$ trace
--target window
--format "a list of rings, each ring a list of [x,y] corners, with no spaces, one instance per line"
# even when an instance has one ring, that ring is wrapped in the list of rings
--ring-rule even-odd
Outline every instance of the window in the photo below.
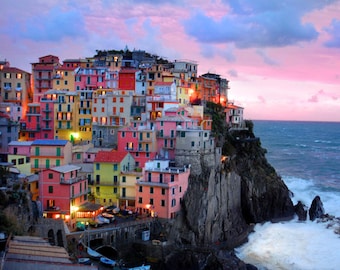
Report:
[[[172,195],[175,195],[175,188],[173,186],[172,191]]]
[[[143,192],[143,186],[139,186],[139,192]]]
[[[60,160],[58,158],[56,161],[56,166],[60,166]]]
[[[138,199],[138,203],[142,204],[142,197],[139,197]]]
[[[39,168],[39,161],[40,160],[36,159],[34,161],[34,168]]]
[[[161,194],[164,195],[165,195],[165,189],[163,187],[161,190]]]
[[[79,153],[77,153],[76,157],[77,159],[81,159],[81,154]]]
[[[24,164],[25,159],[23,158],[19,158],[18,160],[18,164],[21,164],[19,165]]]
[[[150,204],[153,205],[154,203],[154,202],[153,198],[150,198]]]
[[[126,181],[126,176],[123,176],[122,178],[122,182],[125,183]]]
[[[176,206],[176,199],[172,199],[171,204],[172,207]]]
[[[150,194],[153,194],[154,192],[154,188],[152,187],[150,187]]]
[[[113,164],[113,171],[117,171],[118,169],[118,164]]]
[[[118,189],[116,188],[118,187],[114,187],[113,189],[113,193],[116,194],[117,194]]]
[[[162,183],[163,183],[163,174],[160,174],[159,177],[159,182]]]
[[[193,147],[195,146],[195,142],[193,140],[191,143],[192,148]]]
[[[165,200],[161,200],[161,206],[164,207],[165,207]]]
[[[160,124],[160,126],[163,126],[163,121],[161,121]]]
[[[120,107],[120,113],[124,113],[124,107]]]
[[[98,163],[96,163],[96,170],[100,170],[100,164]]]
[[[51,193],[53,193],[53,186],[49,186],[48,188],[48,192]]]
[[[174,182],[175,177],[173,176],[175,175],[171,174],[171,182]]]
[[[57,147],[56,150],[56,156],[61,156],[61,151],[60,147]]]
[[[40,155],[40,147],[36,147],[35,150],[35,155],[38,156]]]
[[[48,174],[48,179],[53,179],[53,174],[51,173]]]
[[[124,139],[125,135],[125,132],[122,132],[122,136]]]
[[[16,159],[12,159],[11,162],[13,165],[16,165]]]
[[[151,178],[152,174],[150,173],[148,173],[148,182],[151,182],[151,180],[152,176]]]
[[[96,187],[96,193],[99,194],[100,194],[100,187]]]

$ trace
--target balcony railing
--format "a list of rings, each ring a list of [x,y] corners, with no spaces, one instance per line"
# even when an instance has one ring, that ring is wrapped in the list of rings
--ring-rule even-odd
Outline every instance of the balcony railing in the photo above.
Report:
[[[69,184],[67,185],[71,184],[76,183],[78,182],[88,180],[84,177],[78,176],[80,177],[67,178],[69,179],[61,178],[60,180],[60,184]]]

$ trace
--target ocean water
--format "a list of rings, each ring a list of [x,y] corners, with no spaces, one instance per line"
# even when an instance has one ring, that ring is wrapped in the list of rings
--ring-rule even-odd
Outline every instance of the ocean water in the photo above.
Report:
[[[262,147],[268,150],[266,156],[270,163],[277,171],[293,194],[292,200],[295,204],[300,200],[309,208],[314,197],[319,195],[323,203],[325,212],[336,217],[340,217],[340,123],[322,122],[261,121],[254,121],[254,134],[261,139]],[[260,269],[319,270],[340,269],[340,235],[334,232],[339,229],[338,225],[331,222],[319,222],[313,221],[299,222],[297,218],[286,222],[259,224],[255,226],[254,232],[250,235],[247,243],[236,249],[237,256],[247,262],[253,264]]]

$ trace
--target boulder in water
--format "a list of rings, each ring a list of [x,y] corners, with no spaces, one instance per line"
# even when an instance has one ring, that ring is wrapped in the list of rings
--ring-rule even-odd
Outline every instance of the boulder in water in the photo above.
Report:
[[[309,210],[309,216],[311,221],[314,221],[315,219],[323,217],[325,213],[323,206],[323,204],[320,197],[318,196],[316,196],[313,200],[311,206]]]
[[[307,219],[307,207],[300,201],[298,201],[298,202],[294,207],[295,212],[298,217],[299,221],[306,221]]]

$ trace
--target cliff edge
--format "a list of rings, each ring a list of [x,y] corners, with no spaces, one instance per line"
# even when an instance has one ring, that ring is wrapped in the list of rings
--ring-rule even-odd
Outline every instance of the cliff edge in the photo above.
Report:
[[[200,175],[191,174],[189,181],[189,187],[182,201],[182,210],[173,223],[170,230],[169,239],[179,248],[202,249],[209,250],[214,254],[223,250],[231,250],[245,242],[255,223],[261,223],[267,221],[275,221],[294,218],[294,206],[291,200],[291,193],[281,178],[267,160],[265,156],[266,150],[261,147],[260,139],[255,137],[251,127],[241,130],[228,131],[223,138],[222,156],[220,161],[212,165],[201,161]],[[239,264],[235,269],[242,269]]]

